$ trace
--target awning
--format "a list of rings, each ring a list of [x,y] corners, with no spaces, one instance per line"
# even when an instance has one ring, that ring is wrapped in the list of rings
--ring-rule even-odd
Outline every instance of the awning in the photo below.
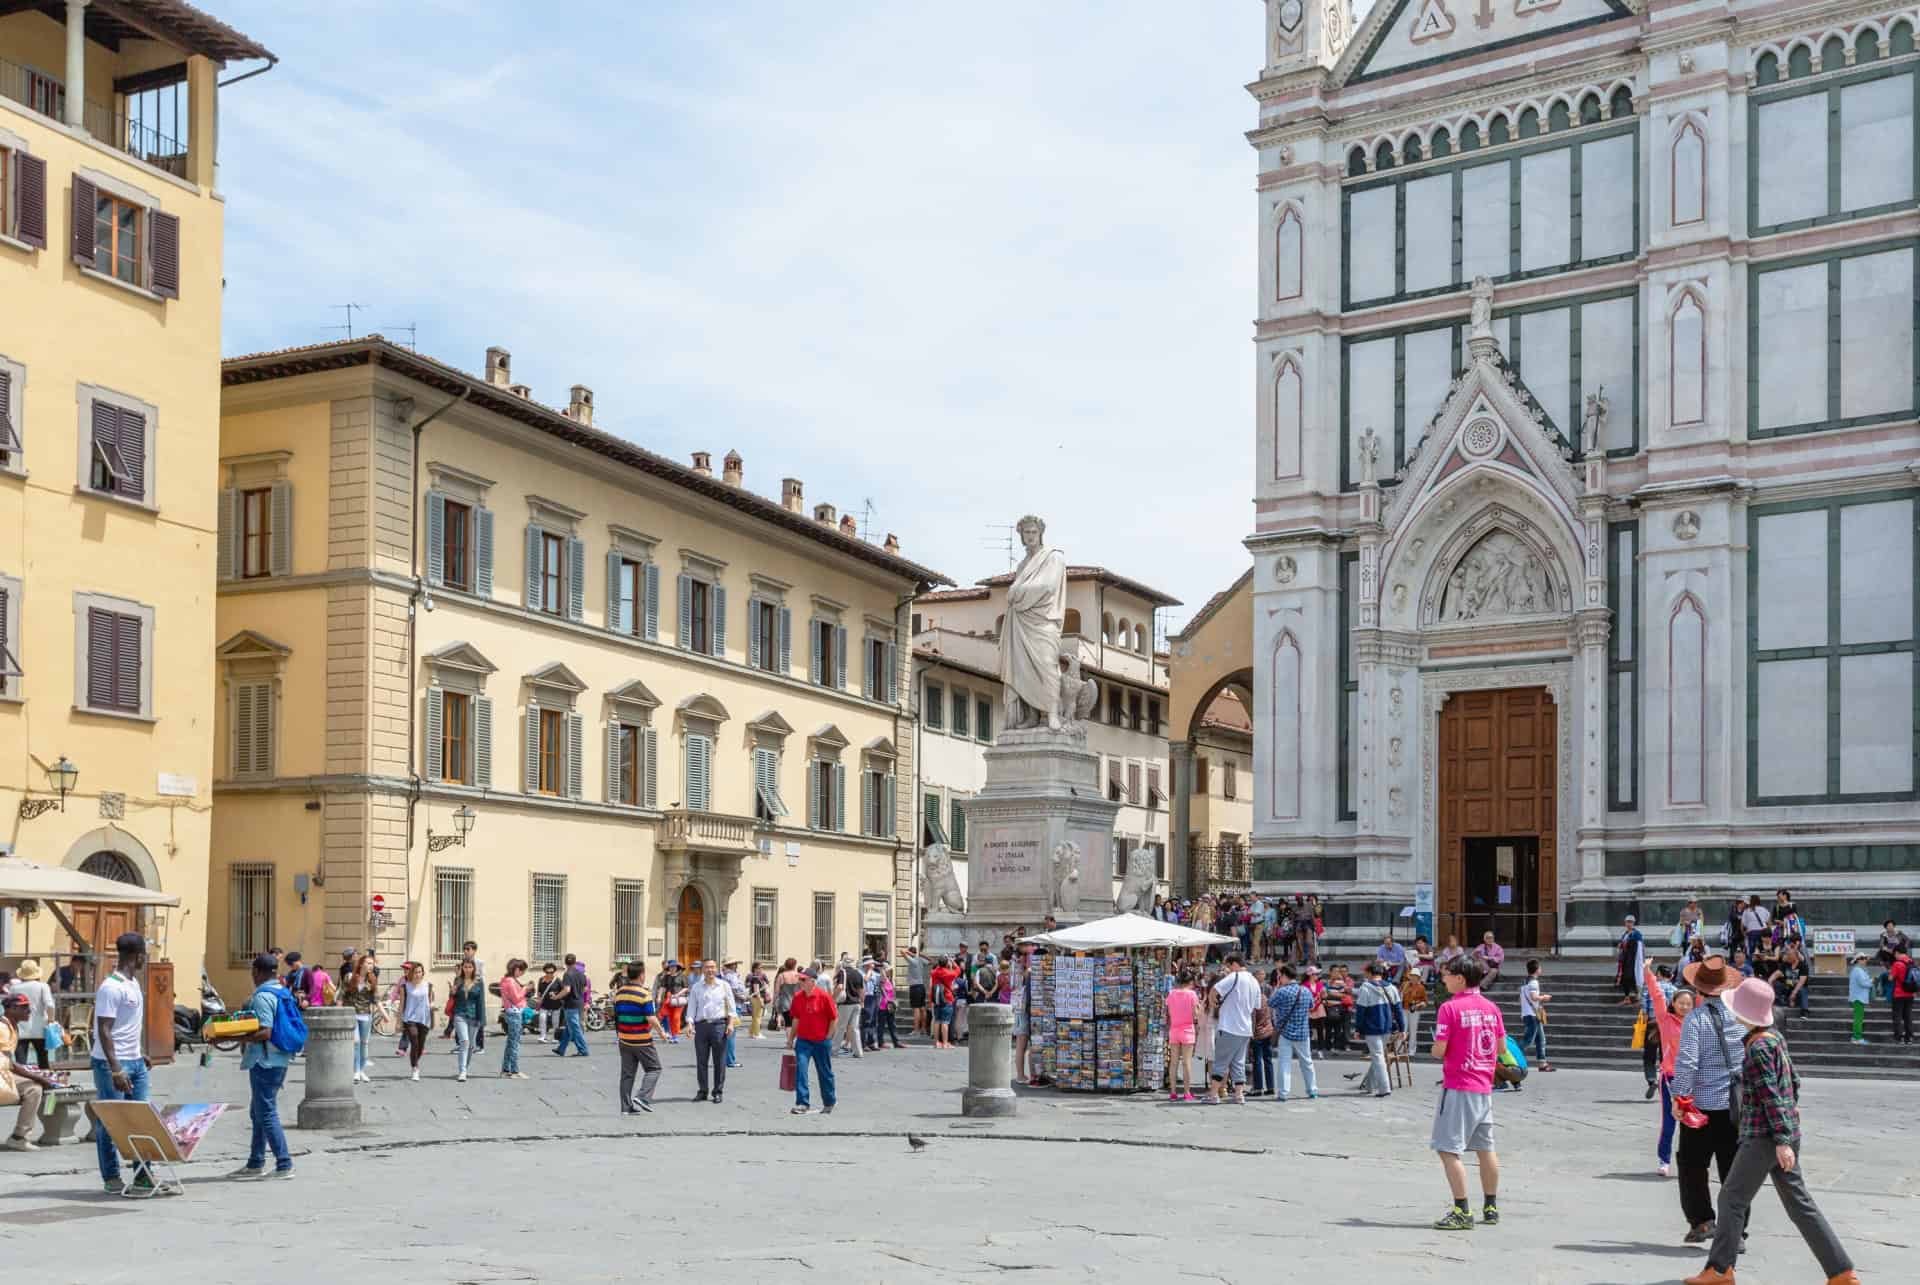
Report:
[[[1086,951],[1143,948],[1183,948],[1235,944],[1235,938],[1157,920],[1131,912],[1081,925],[1028,937],[1022,941],[1069,950]]]
[[[64,867],[43,865],[16,857],[0,857],[0,901],[26,900],[178,907],[180,897]]]

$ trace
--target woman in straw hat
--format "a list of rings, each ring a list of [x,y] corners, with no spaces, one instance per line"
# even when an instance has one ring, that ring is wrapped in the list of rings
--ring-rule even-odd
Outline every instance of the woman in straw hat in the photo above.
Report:
[[[1851,1260],[1815,1204],[1797,1164],[1801,1140],[1797,1098],[1799,1082],[1782,1035],[1774,1028],[1773,991],[1766,981],[1748,978],[1724,996],[1725,1006],[1746,1030],[1744,1061],[1740,1078],[1740,1140],[1734,1163],[1722,1189],[1721,1214],[1704,1269],[1686,1280],[1685,1285],[1735,1285],[1734,1266],[1740,1251],[1747,1215],[1753,1198],[1769,1177],[1789,1216],[1819,1262],[1831,1285],[1860,1285]]]
[[[38,960],[30,958],[22,961],[15,972],[16,979],[6,991],[23,996],[27,1000],[28,1008],[18,1033],[21,1050],[18,1056],[24,1062],[28,1052],[33,1052],[42,1070],[49,1069],[49,1053],[46,1040],[47,1025],[55,1019],[55,1008],[51,990],[42,978],[42,970]]]

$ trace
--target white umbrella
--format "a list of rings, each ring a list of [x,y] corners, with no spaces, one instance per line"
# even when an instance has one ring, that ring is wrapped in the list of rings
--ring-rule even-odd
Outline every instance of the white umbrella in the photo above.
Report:
[[[178,906],[181,898],[132,884],[92,875],[71,868],[43,865],[17,857],[0,857],[0,901],[21,900],[166,906]]]
[[[1236,938],[1156,920],[1136,912],[1124,914],[1025,938],[1024,942],[1077,951],[1088,951],[1141,948],[1183,948],[1235,944]]]

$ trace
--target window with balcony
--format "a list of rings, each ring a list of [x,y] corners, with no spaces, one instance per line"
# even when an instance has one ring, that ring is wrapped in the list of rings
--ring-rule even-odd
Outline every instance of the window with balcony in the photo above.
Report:
[[[685,736],[683,770],[685,808],[691,811],[710,811],[712,802],[712,777],[713,739],[706,734],[690,732]]]

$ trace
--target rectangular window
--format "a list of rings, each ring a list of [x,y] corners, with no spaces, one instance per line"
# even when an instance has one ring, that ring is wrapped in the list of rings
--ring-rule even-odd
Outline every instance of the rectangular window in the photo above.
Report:
[[[1142,731],[1145,727],[1143,715],[1143,700],[1141,694],[1137,692],[1131,692],[1128,699],[1129,719],[1127,726],[1136,731]]]
[[[644,882],[636,880],[614,879],[613,884],[614,939],[613,950],[616,963],[644,957]]]
[[[1161,769],[1157,764],[1149,764],[1146,769],[1146,806],[1150,809],[1158,809],[1164,803],[1165,797],[1162,790]]]
[[[689,734],[685,737],[685,762],[684,766],[685,806],[688,810],[702,812],[711,810],[711,784],[712,740],[703,734]]]
[[[1917,796],[1915,693],[1920,687],[1915,640],[1915,492],[1905,490],[1757,506],[1749,510],[1748,803],[1757,806],[1910,800]]]
[[[780,752],[775,748],[756,747],[753,752],[755,776],[755,817],[764,823],[772,824],[789,814],[779,788]]]
[[[923,848],[929,847],[936,843],[947,844],[948,840],[942,818],[942,805],[941,796],[933,791],[923,795],[921,844]]]
[[[1450,285],[1453,280],[1452,244],[1453,238],[1452,197],[1453,179],[1451,174],[1441,173],[1410,180],[1404,186],[1405,269],[1404,292],[1416,292]]]
[[[1906,207],[1914,200],[1914,138],[1917,71],[1911,63],[1892,70],[1869,68],[1807,86],[1760,93],[1749,98],[1749,223],[1756,235]]]
[[[1404,459],[1412,454],[1450,390],[1455,368],[1453,327],[1443,327],[1407,333],[1402,339],[1399,411],[1396,419],[1390,419],[1376,429],[1384,435],[1389,424],[1398,424],[1392,443],[1396,459]],[[1383,458],[1388,443],[1382,442]]]
[[[21,608],[21,581],[9,578],[0,582],[0,694],[11,695],[20,693],[20,681],[24,675],[20,660],[19,615]]]
[[[1510,162],[1502,161],[1461,170],[1462,282],[1469,282],[1482,275],[1495,280],[1511,273],[1511,252],[1512,204]]]
[[[954,735],[962,737],[970,736],[970,694],[963,689],[952,689],[952,714],[950,726]]]
[[[1125,778],[1123,761],[1117,758],[1109,758],[1107,762],[1107,787],[1109,801],[1117,803],[1124,801],[1125,791]]]
[[[267,682],[237,681],[232,686],[231,724],[232,773],[236,776],[271,776],[273,769],[273,685]]]
[[[274,943],[274,865],[263,863],[237,863],[229,868],[229,960],[235,964],[248,963]]]
[[[1223,769],[1223,798],[1227,800],[1235,800],[1238,796],[1237,771],[1237,763],[1232,760],[1224,760],[1222,765]]]
[[[564,537],[543,531],[540,535],[541,545],[539,609],[549,614],[562,615],[566,612],[565,587],[566,541]]]
[[[1572,149],[1564,148],[1528,154],[1520,158],[1520,265],[1523,272],[1563,266],[1571,260],[1571,193]]]
[[[866,692],[870,699],[888,701],[893,699],[894,687],[889,665],[890,645],[883,639],[869,639],[866,643]]]
[[[623,558],[619,560],[615,579],[617,598],[615,605],[617,621],[623,632],[638,637],[645,635],[645,563]]]
[[[955,853],[965,853],[968,849],[968,832],[966,811],[961,799],[955,798],[949,800],[949,846]]]
[[[1920,241],[1907,240],[1833,252],[1825,257],[1789,260],[1750,267],[1748,339],[1749,436],[1763,437],[1882,422],[1910,417],[1915,405],[1915,371],[1920,362],[1920,326],[1913,311],[1920,288]]]
[[[779,607],[776,603],[763,599],[754,599],[751,604],[751,628],[750,653],[758,667],[767,672],[780,672],[780,650],[778,632]]]
[[[137,615],[90,607],[87,612],[87,647],[86,702],[89,708],[138,714],[142,711],[142,619]]]
[[[1395,245],[1396,203],[1397,183],[1350,191],[1347,195],[1347,232],[1349,249],[1346,258],[1349,300],[1369,300],[1389,297],[1396,293],[1395,254],[1388,252]]]
[[[442,536],[443,576],[447,586],[461,590],[472,590],[473,509],[468,505],[447,499],[444,503],[444,522]]]
[[[1636,206],[1635,139],[1632,135],[1618,135],[1584,144],[1579,149],[1579,259],[1596,260],[1635,252]]]
[[[991,704],[986,697],[976,699],[974,732],[978,741],[991,742],[993,738]]]
[[[1195,758],[1194,781],[1192,793],[1197,796],[1203,796],[1208,794],[1210,787],[1210,767],[1209,760],[1204,756]]]
[[[1637,717],[1639,640],[1638,552],[1639,524],[1627,521],[1608,526],[1608,606],[1613,616],[1608,641],[1609,663],[1608,711],[1609,727],[1608,810],[1629,811],[1638,809],[1639,721]]]
[[[643,752],[641,727],[621,723],[615,725],[614,742],[616,755],[615,780],[615,801],[630,806],[639,806],[641,802],[640,789],[640,768]]]
[[[1578,421],[1572,410],[1573,362],[1572,313],[1568,308],[1554,308],[1523,313],[1518,316],[1518,356],[1511,358],[1520,369],[1520,378],[1546,411],[1549,423],[1570,440],[1578,435]]]
[[[1125,726],[1125,697],[1120,688],[1109,686],[1106,690],[1107,705],[1110,725],[1120,727]]]
[[[264,577],[271,574],[271,488],[245,490],[240,495],[242,524],[242,578]]]
[[[95,269],[128,284],[144,288],[146,283],[142,274],[141,240],[145,212],[139,205],[102,193],[97,195],[95,207]]]
[[[537,709],[538,723],[538,768],[535,789],[541,794],[560,795],[567,793],[567,733],[564,710]]]
[[[1147,703],[1147,730],[1150,735],[1159,736],[1162,731],[1161,708],[1159,699],[1149,699]]]
[[[145,501],[147,419],[141,411],[96,398],[90,405],[91,429],[89,448],[89,486],[92,490],[137,501]]]
[[[813,944],[815,961],[830,964],[835,958],[833,950],[834,942],[835,896],[830,893],[815,893],[813,900]]]
[[[1337,820],[1354,820],[1356,816],[1354,805],[1358,738],[1356,734],[1358,695],[1357,669],[1353,657],[1353,633],[1358,623],[1359,595],[1359,553],[1352,552],[1340,554],[1341,570],[1338,613],[1339,629],[1336,657],[1338,679],[1336,784]]]
[[[770,962],[777,958],[777,914],[778,896],[777,891],[768,889],[755,889],[753,896],[754,915],[753,926],[753,956],[755,960]]]
[[[711,652],[711,586],[701,580],[687,580],[687,637],[682,644],[697,652],[706,653]]]
[[[832,620],[817,619],[813,622],[814,638],[814,681],[821,686],[835,686],[835,675],[844,668],[844,662],[838,651],[837,643],[839,628]]]
[[[930,681],[925,684],[923,704],[923,717],[925,725],[928,729],[937,731],[945,729],[945,690],[943,686]]]
[[[471,784],[470,776],[473,697],[463,693],[443,692],[441,696],[442,708],[441,737],[441,772],[443,781],[465,784]]]
[[[1112,863],[1112,877],[1116,879],[1125,878],[1132,841],[1122,836],[1114,836],[1111,841]]]
[[[862,807],[862,833],[870,836],[885,837],[894,834],[894,827],[888,821],[893,804],[888,773],[878,769],[867,769],[863,774]]]
[[[535,874],[532,879],[532,888],[529,953],[534,960],[556,960],[561,956],[566,938],[567,877],[563,875]]]
[[[435,871],[434,931],[434,954],[437,962],[455,961],[462,957],[463,943],[473,939],[473,872],[469,869],[437,867]]]
[[[814,760],[810,784],[810,822],[816,828],[826,830],[839,829],[838,784],[840,773],[839,765],[827,759]]]

